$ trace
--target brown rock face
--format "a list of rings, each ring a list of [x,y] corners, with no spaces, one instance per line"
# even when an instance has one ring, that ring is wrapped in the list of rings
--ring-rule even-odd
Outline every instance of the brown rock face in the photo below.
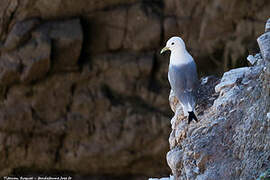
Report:
[[[176,35],[182,36],[198,65],[201,74],[220,73],[225,69],[243,64],[242,58],[251,49],[257,46],[255,39],[264,28],[264,22],[269,13],[269,0],[242,2],[235,0],[186,1],[180,0],[158,0],[152,1],[124,0],[0,0],[0,148],[0,176],[12,173],[46,174],[63,172],[78,176],[87,175],[86,179],[102,179],[141,178],[147,176],[167,175],[169,172],[164,158],[168,149],[169,123],[170,112],[167,99],[169,90],[167,79],[167,58],[159,56],[159,51],[169,37]],[[205,162],[212,157],[207,156],[200,158],[199,168],[206,168]],[[211,93],[206,92],[205,99],[200,103],[209,104],[208,97],[214,98]]]
[[[80,55],[83,36],[79,19],[60,22],[53,22],[45,23],[32,30],[37,23],[37,19],[31,19],[29,20],[21,21],[14,25],[2,49],[2,56],[0,57],[2,60],[2,69],[0,73],[2,81],[0,84],[9,85],[15,82],[19,78],[21,82],[32,82],[44,78],[49,71],[52,63],[52,68],[58,71],[75,69]]]
[[[152,76],[155,56],[153,52],[139,54],[135,53],[114,53],[92,56],[91,62],[84,62],[80,68],[78,62],[83,42],[83,34],[80,21],[76,19],[57,21],[39,21],[35,28],[29,28],[23,32],[27,37],[23,38],[13,32],[20,26],[25,27],[33,20],[29,19],[26,21],[21,21],[13,27],[7,44],[12,44],[11,48],[3,47],[1,57],[1,87],[2,92],[0,114],[1,154],[2,154],[0,175],[15,174],[52,174],[56,172],[67,172],[72,175],[88,175],[88,178],[95,178],[97,174],[102,177],[111,176],[117,179],[129,174],[130,178],[140,176],[150,176],[157,173],[164,174],[169,171],[165,166],[165,154],[168,147],[166,135],[169,127],[167,108],[161,108],[168,102],[159,95],[166,94],[165,89],[154,92],[149,90],[150,84],[149,80]]]
[[[140,51],[145,50],[149,50],[154,49],[154,48],[159,46],[161,38],[160,36],[161,34],[161,23],[159,18],[155,12],[151,8],[147,6],[143,7],[143,3],[138,5],[132,6],[132,7],[128,9],[127,18],[128,18],[127,23],[127,32],[126,37],[124,41],[124,48]],[[147,37],[147,42],[146,40]]]
[[[30,33],[33,28],[35,28],[36,25],[39,24],[39,20],[37,19],[28,19],[30,20],[26,20],[18,22],[13,26],[11,31],[8,35],[5,42],[3,49],[3,50],[7,50],[6,51],[14,49],[20,45],[23,41],[28,39],[30,37]]]
[[[13,25],[20,21],[28,18],[37,17],[45,19],[64,19],[72,17],[81,17],[83,24],[85,34],[84,38],[85,51],[93,54],[102,53],[106,53],[110,51],[126,51],[123,49],[135,51],[145,51],[156,50],[160,48],[170,36],[177,35],[183,38],[199,66],[199,70],[204,74],[215,73],[219,73],[232,67],[236,67],[246,65],[241,59],[245,58],[248,54],[258,50],[257,44],[253,37],[258,37],[264,28],[264,23],[269,15],[268,10],[270,6],[270,2],[267,0],[244,2],[240,2],[236,0],[202,1],[165,0],[167,1],[157,0],[153,2],[132,0],[126,1],[120,0],[116,1],[106,0],[102,1],[82,0],[76,2],[71,0],[44,1],[25,0],[21,2],[10,0],[3,0],[0,5],[3,8],[0,32],[1,39],[5,40],[8,33]],[[29,22],[25,29],[32,27],[36,22]]]

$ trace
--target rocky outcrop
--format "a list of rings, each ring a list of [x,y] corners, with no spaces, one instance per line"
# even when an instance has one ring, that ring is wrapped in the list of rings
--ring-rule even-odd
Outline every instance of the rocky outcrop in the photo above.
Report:
[[[87,179],[109,178],[113,179],[165,175],[169,173],[164,158],[168,148],[167,138],[169,133],[169,122],[170,112],[167,99],[169,88],[167,77],[167,62],[159,54],[159,50],[170,35],[181,35],[186,42],[199,67],[200,74],[220,73],[225,68],[241,65],[242,61],[236,61],[250,49],[254,49],[254,37],[260,33],[269,9],[269,0],[241,2],[234,0],[187,1],[171,0],[157,0],[153,1],[139,0],[26,0],[0,0],[0,148],[0,175],[12,174],[67,172],[77,176],[88,174]],[[216,97],[204,89],[213,101]],[[216,79],[210,77],[208,82],[217,83]],[[211,87],[210,83],[205,85]]]
[[[269,81],[270,65],[270,56],[265,56],[269,50],[270,44],[260,42],[267,37],[262,34],[263,38],[258,39],[260,46],[263,56],[257,55],[253,57],[255,66],[245,67],[231,70],[225,73],[219,83],[215,86],[216,83],[210,83],[212,86],[212,95],[207,97],[208,101],[204,100],[208,106],[198,103],[198,107],[203,108],[203,114],[199,113],[198,117],[199,122],[188,125],[186,120],[183,116],[182,110],[176,98],[171,94],[170,100],[172,108],[176,115],[171,119],[172,127],[172,131],[169,140],[171,150],[167,154],[167,160],[175,179],[194,179],[198,180],[235,179],[256,179],[263,172],[270,168],[270,143],[269,139],[270,123],[268,115],[270,111]],[[201,84],[201,88],[205,89],[206,82]],[[204,98],[204,93],[199,95],[199,99]],[[215,98],[214,102],[210,100]],[[214,94],[218,93],[218,97]]]

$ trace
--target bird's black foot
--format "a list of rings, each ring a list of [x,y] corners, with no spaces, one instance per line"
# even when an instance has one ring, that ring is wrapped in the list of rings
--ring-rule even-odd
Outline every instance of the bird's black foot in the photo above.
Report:
[[[189,113],[188,120],[188,124],[190,124],[190,122],[194,119],[197,123],[198,121],[198,120],[196,116],[192,110],[191,112],[187,112]]]

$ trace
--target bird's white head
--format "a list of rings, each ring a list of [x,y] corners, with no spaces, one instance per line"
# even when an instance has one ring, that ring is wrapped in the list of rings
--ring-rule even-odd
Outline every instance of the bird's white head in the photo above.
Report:
[[[172,51],[170,52],[178,51],[182,51],[186,49],[184,41],[179,37],[174,36],[176,37],[171,37],[167,42],[165,47],[162,49],[160,53],[162,54],[164,52],[168,50]]]

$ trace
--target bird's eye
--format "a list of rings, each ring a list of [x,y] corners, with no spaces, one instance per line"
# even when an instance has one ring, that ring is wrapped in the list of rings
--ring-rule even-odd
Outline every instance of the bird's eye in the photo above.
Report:
[[[174,45],[174,42],[172,42],[171,45]]]

